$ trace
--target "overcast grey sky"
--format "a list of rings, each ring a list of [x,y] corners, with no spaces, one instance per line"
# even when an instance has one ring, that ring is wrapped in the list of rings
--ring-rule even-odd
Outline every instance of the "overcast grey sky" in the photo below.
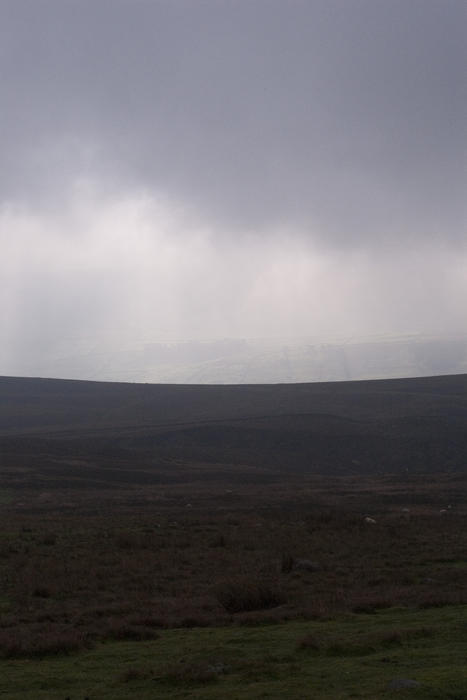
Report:
[[[118,331],[124,336],[171,340],[240,337],[464,331],[467,303],[466,160],[467,90],[467,4],[461,0],[0,0],[0,203],[2,359],[9,368],[13,357],[35,357],[52,351],[63,336],[90,337]]]

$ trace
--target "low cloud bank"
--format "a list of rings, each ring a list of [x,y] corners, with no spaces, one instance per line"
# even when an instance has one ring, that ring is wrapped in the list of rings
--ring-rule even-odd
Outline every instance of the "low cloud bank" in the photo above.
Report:
[[[0,373],[13,374],[28,366],[32,373],[48,355],[56,356],[61,345],[93,337],[102,352],[128,348],[142,342],[162,342],[224,338],[268,338],[310,336],[319,340],[328,337],[420,332],[440,335],[464,331],[467,293],[467,256],[464,250],[438,242],[394,244],[376,251],[331,251],[313,244],[308,232],[277,226],[264,237],[238,230],[219,231],[210,221],[202,221],[192,210],[166,196],[140,191],[123,193],[107,192],[96,181],[81,179],[54,211],[5,204],[0,213],[0,238],[3,254],[0,261],[2,336]]]

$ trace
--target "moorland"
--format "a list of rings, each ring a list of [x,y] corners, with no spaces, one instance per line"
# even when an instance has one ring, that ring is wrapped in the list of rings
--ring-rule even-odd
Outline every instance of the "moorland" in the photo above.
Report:
[[[428,378],[318,384],[222,386],[145,385],[16,378],[0,378],[0,623],[1,691],[7,698],[246,697],[290,698],[399,697],[401,692],[420,698],[466,698],[465,648],[467,644],[467,375]],[[402,689],[390,685],[401,678],[416,684]]]

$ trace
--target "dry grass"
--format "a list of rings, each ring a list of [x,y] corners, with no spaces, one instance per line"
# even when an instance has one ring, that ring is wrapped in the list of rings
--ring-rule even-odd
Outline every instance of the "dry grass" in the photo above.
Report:
[[[303,479],[263,488],[247,486],[233,490],[229,482],[178,485],[160,489],[104,491],[75,498],[73,507],[63,507],[68,495],[58,491],[45,501],[35,491],[23,492],[21,504],[4,507],[0,523],[0,653],[9,656],[68,652],[99,639],[147,639],[156,636],[158,627],[197,627],[235,623],[248,625],[294,618],[327,619],[343,612],[367,614],[389,606],[433,607],[467,602],[467,533],[464,526],[467,482],[445,476],[433,481],[396,479]],[[296,569],[294,561],[305,558],[320,564],[317,570]],[[439,517],[439,504],[457,503],[447,516]],[[369,513],[377,522],[369,527],[363,519]],[[410,506],[410,517],[401,509]]]

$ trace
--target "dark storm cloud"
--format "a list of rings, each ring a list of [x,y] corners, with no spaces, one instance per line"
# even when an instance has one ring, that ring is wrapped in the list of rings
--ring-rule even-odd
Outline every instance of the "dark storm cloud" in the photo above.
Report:
[[[222,231],[263,230],[286,225],[323,245],[387,248],[409,238],[465,242],[465,93],[466,31],[464,2],[453,0],[336,0],[290,1],[96,1],[4,0],[1,5],[0,25],[2,101],[0,145],[4,167],[0,176],[2,199],[52,206],[75,178],[91,174],[116,191],[142,188],[178,199]]]

